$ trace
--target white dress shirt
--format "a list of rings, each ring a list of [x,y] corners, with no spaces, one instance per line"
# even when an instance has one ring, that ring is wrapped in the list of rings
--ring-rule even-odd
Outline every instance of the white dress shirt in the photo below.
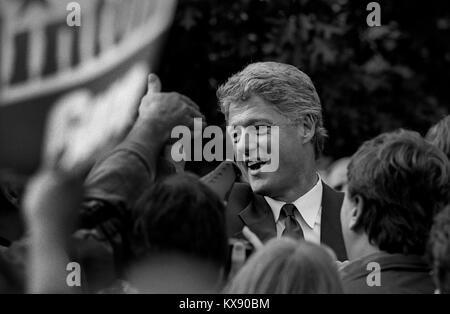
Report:
[[[323,190],[322,181],[319,175],[318,181],[313,188],[295,201],[293,203],[297,209],[295,212],[295,217],[302,228],[305,240],[315,243],[320,244],[321,208],[322,196]],[[277,237],[280,238],[285,228],[285,218],[280,218],[281,207],[287,203],[285,202],[275,200],[269,197],[265,196],[265,199],[271,208],[273,213],[274,219],[276,223]]]

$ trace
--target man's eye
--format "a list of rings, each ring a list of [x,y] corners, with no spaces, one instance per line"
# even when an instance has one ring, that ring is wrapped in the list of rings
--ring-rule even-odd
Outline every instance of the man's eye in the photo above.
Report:
[[[238,130],[234,130],[231,132],[231,136],[234,143],[235,143],[239,142],[241,134],[242,133]]]
[[[256,130],[258,135],[264,135],[270,133],[270,127],[268,126],[263,125],[261,126],[256,126]]]

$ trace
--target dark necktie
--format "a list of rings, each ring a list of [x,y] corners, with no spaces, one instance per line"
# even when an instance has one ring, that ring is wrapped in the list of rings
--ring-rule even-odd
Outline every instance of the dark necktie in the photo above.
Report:
[[[286,204],[281,208],[281,212],[280,216],[285,217],[285,228],[282,234],[282,236],[287,236],[296,239],[304,239],[304,235],[300,225],[296,219],[295,218],[295,212],[296,208],[295,205],[291,204]]]

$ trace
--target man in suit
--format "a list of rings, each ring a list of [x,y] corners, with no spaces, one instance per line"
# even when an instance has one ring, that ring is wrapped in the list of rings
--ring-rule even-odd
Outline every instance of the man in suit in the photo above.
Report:
[[[310,77],[294,66],[272,62],[261,62],[248,65],[245,69],[229,78],[227,82],[220,87],[217,93],[221,109],[225,116],[229,130],[239,129],[241,133],[232,132],[234,150],[237,156],[243,156],[238,164],[248,183],[236,183],[229,195],[227,207],[228,233],[230,237],[243,238],[242,230],[245,225],[263,241],[274,237],[289,236],[317,243],[324,243],[334,250],[339,261],[347,260],[340,222],[340,211],[344,194],[333,190],[322,181],[316,169],[316,161],[322,150],[326,132],[323,125],[320,101]],[[277,149],[279,158],[277,171],[268,170],[272,161],[262,157],[257,149],[267,144],[271,150]],[[251,128],[257,130],[256,144],[248,141],[245,132]],[[277,127],[279,134],[278,141],[269,140],[270,127]]]

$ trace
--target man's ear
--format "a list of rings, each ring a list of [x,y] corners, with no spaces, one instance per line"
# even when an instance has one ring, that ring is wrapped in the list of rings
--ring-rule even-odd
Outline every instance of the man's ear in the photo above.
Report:
[[[349,229],[355,231],[355,229],[357,225],[361,215],[363,208],[364,203],[363,198],[359,195],[355,195],[353,198],[354,207],[351,210],[351,216],[349,220]]]
[[[303,139],[302,143],[305,144],[311,141],[315,134],[315,129],[316,123],[314,120],[311,116],[312,115],[308,115],[303,119],[302,126],[303,133],[302,135]]]

